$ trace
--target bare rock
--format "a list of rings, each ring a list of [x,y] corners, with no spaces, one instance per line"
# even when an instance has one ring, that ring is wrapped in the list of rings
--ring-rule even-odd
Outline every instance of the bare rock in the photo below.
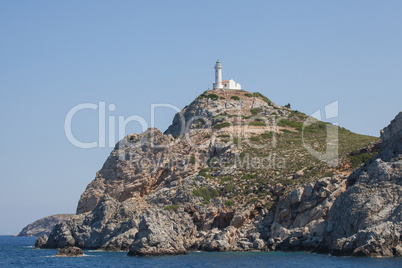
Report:
[[[349,177],[351,186],[343,193],[339,197],[331,208],[327,222],[327,226],[325,240],[320,244],[319,251],[330,252],[335,255],[376,256],[400,256],[402,225],[402,162],[401,157],[402,151],[400,146],[402,142],[402,112],[381,132],[382,143],[379,154]]]
[[[46,234],[43,234],[43,235],[36,239],[35,244],[35,248],[40,248],[47,243],[48,238]]]
[[[232,226],[228,226],[228,227],[222,230],[217,229],[213,229],[204,239],[199,246],[200,250],[211,251],[224,251],[239,250],[238,245],[238,241],[239,233],[238,229]],[[251,242],[249,246],[252,246]],[[246,242],[250,243],[247,241],[243,241]]]
[[[80,257],[84,255],[83,251],[80,248],[76,247],[68,246],[70,247],[65,247],[61,249],[58,253],[55,254],[55,257]]]
[[[56,214],[58,215],[54,215],[42,218],[30,224],[23,228],[21,232],[17,235],[20,236],[35,236],[39,237],[45,234],[48,236],[55,225],[68,219],[73,215],[71,214]]]
[[[136,234],[135,241],[131,247],[128,256],[143,256],[166,255],[186,254],[187,250],[185,246],[185,240],[190,239],[195,236],[195,228],[190,218],[182,214],[183,218],[175,214],[168,211],[148,210],[141,220],[138,233]]]
[[[340,176],[334,176],[320,179],[314,184],[310,183],[291,192],[287,195],[282,197],[278,204],[275,216],[272,223],[270,223],[270,237],[275,238],[274,243],[271,243],[271,248],[286,250],[299,249],[309,250],[315,247],[322,239],[326,224],[325,220],[329,211],[337,197],[346,189],[346,180]],[[314,237],[319,237],[319,239],[314,239]]]

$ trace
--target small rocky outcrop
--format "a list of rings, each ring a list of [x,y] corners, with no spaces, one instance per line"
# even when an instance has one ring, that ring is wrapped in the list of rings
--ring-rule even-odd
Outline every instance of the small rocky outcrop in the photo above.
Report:
[[[45,234],[48,236],[55,225],[68,219],[73,215],[71,214],[56,214],[58,215],[54,215],[42,218],[30,224],[23,228],[21,232],[17,235],[20,236],[35,236],[39,237]]]
[[[122,203],[109,196],[105,195],[100,201],[93,211],[86,213],[76,215],[68,220],[55,226],[49,237],[47,243],[41,248],[62,248],[68,246],[77,246],[81,248],[86,248],[97,249],[102,248],[108,250],[128,250],[131,245],[134,241],[135,234],[137,233],[137,227],[139,223],[139,218],[144,208],[133,200],[128,200]]]
[[[46,234],[44,234],[41,236],[37,239],[36,238],[35,244],[35,248],[40,248],[42,247],[47,243],[48,239],[48,238]]]
[[[70,246],[62,248],[59,252],[55,254],[55,257],[79,257],[84,256],[84,255],[83,251],[79,248],[77,247]]]

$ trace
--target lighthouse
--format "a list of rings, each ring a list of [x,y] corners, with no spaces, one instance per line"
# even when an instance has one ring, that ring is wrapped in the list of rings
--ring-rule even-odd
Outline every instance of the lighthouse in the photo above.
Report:
[[[222,66],[219,60],[217,60],[214,68],[215,70],[215,81],[213,85],[213,89],[232,90],[241,90],[241,86],[240,84],[235,82],[233,79],[222,81]]]
[[[215,70],[215,80],[213,88],[216,89],[223,89],[222,80],[222,68],[221,64],[219,60],[217,60],[217,61],[214,68]]]

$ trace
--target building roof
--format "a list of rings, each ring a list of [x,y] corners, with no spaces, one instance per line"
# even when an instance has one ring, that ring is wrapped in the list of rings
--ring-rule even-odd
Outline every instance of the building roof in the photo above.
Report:
[[[230,81],[228,80],[224,80],[226,81],[222,81],[222,83],[228,83]]]

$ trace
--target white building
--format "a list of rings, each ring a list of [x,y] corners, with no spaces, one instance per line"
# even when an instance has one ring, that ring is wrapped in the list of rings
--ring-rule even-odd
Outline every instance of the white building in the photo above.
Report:
[[[217,61],[214,68],[215,70],[215,80],[214,84],[213,89],[224,89],[239,90],[241,89],[241,85],[240,84],[235,82],[233,79],[224,81],[222,81],[222,66],[219,60],[217,60]]]
[[[239,90],[241,89],[241,85],[238,83],[237,83],[232,79],[230,80],[222,81],[223,89],[230,89]]]

